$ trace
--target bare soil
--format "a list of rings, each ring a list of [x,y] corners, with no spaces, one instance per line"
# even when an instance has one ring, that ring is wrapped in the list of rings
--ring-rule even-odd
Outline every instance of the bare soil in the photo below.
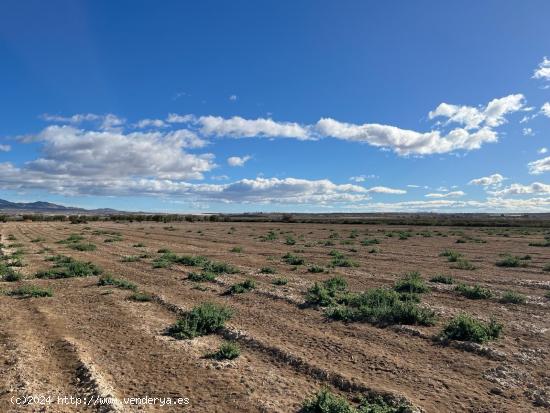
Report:
[[[256,223],[129,223],[98,222],[76,225],[46,222],[11,222],[0,224],[4,254],[10,255],[18,243],[24,251],[21,282],[0,282],[4,292],[27,283],[53,288],[53,298],[18,298],[0,294],[0,412],[148,411],[177,412],[298,412],[304,400],[324,386],[351,399],[367,392],[402,397],[424,412],[546,412],[550,406],[550,325],[549,310],[550,274],[542,269],[550,260],[550,248],[527,245],[544,240],[545,230],[534,228],[470,228],[367,225]],[[429,282],[431,289],[421,300],[438,313],[435,326],[380,327],[366,323],[329,322],[320,309],[301,307],[306,290],[315,282],[339,275],[345,277],[353,291],[391,285],[408,271],[419,271],[426,281],[436,274],[452,275],[458,282],[478,283],[496,292],[495,299],[470,300],[460,296],[449,286]],[[99,265],[108,274],[134,282],[143,291],[155,295],[152,302],[129,301],[130,291],[110,286],[97,286],[98,277],[45,280],[33,278],[37,271],[52,267],[44,258],[58,253]],[[189,340],[175,340],[164,333],[178,319],[178,313],[206,301],[224,304],[236,313],[220,333]],[[504,325],[503,337],[482,346],[444,345],[431,340],[455,314],[465,312],[483,320],[496,319]],[[236,266],[241,273],[221,276],[216,283],[194,283],[186,279],[192,267],[153,268],[152,261],[164,247],[178,254],[195,254]],[[189,405],[169,406],[154,405],[78,406],[58,403],[14,405],[11,398],[32,395],[58,397],[156,397],[189,398]],[[221,362],[203,357],[216,349],[225,338],[236,338],[242,350],[240,358]],[[328,266],[334,248],[357,263],[357,267],[328,269],[328,273],[309,273],[308,264]],[[458,251],[477,267],[473,271],[454,269],[440,253],[447,248]],[[78,233],[97,246],[95,251],[79,252],[57,242]],[[504,253],[530,257],[526,267],[507,268],[494,265]],[[248,278],[255,279],[257,288],[245,294],[225,295],[228,286]],[[527,304],[500,304],[498,296],[509,289],[527,295]],[[306,264],[295,268],[281,259],[289,251],[305,259]],[[109,235],[93,233],[98,230],[119,232],[122,240],[106,244]],[[124,256],[150,254],[137,262],[122,262]],[[272,229],[279,237],[271,242],[259,239]],[[379,245],[361,245],[365,238],[378,238]],[[261,274],[260,267],[273,267],[277,274]],[[287,277],[287,285],[273,285],[274,278]],[[410,231],[411,237],[399,240],[398,231]],[[296,240],[295,246],[285,244],[286,235]],[[242,252],[229,252],[234,247],[242,247]],[[17,240],[7,240],[11,233]]]

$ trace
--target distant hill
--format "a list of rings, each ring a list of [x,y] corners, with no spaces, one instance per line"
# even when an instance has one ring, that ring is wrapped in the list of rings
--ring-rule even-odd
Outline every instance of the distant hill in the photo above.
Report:
[[[0,212],[9,213],[55,213],[76,214],[80,213],[85,214],[112,214],[122,212],[116,210],[107,208],[97,209],[88,209],[73,207],[69,207],[48,202],[40,201],[26,203],[20,202],[11,202],[6,200],[0,199]]]

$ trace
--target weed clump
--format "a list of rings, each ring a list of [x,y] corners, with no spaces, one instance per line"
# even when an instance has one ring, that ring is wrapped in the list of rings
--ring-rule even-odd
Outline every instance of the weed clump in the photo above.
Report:
[[[225,341],[227,342],[222,343],[217,351],[213,353],[207,354],[206,357],[221,361],[222,360],[232,360],[240,356],[240,350],[239,346],[235,343],[230,341]]]
[[[449,284],[454,284],[454,280],[453,277],[449,276],[441,275],[436,275],[430,279],[431,282],[445,284],[451,285]]]
[[[411,294],[416,293],[424,293],[429,291],[429,287],[426,285],[419,272],[414,271],[407,274],[401,279],[397,281],[393,289],[398,292]]]
[[[488,299],[493,297],[493,292],[490,290],[477,284],[472,286],[464,284],[460,284],[455,287],[455,291],[456,291],[461,295],[469,299]]]
[[[343,295],[347,294],[347,283],[345,279],[341,277],[335,277],[324,281],[321,283],[316,282],[306,293],[305,303],[310,306],[319,306],[324,307],[339,302]]]
[[[277,272],[271,267],[269,267],[265,266],[267,267],[263,267],[260,269],[260,273],[265,274],[274,274]]]
[[[462,258],[462,254],[456,251],[448,249],[446,249],[442,253],[438,254],[443,257],[446,257],[449,262],[456,262],[460,259]]]
[[[483,343],[498,338],[503,330],[503,325],[493,320],[488,323],[476,319],[467,314],[462,313],[456,316],[445,326],[439,337],[444,340],[471,341],[477,343]]]
[[[277,278],[272,281],[273,286],[274,285],[280,285],[278,286],[285,285],[288,283],[288,279],[286,278]]]
[[[95,251],[97,247],[96,246],[95,244],[89,243],[74,243],[69,245],[69,248],[79,251]]]
[[[188,312],[173,325],[168,328],[167,334],[177,339],[191,339],[196,337],[214,333],[218,330],[224,327],[225,323],[231,318],[233,313],[231,309],[223,306],[211,303],[202,303]]]
[[[104,286],[108,285],[123,289],[129,289],[127,290],[137,291],[137,285],[127,280],[115,278],[110,275],[103,275],[98,281],[98,286]]]
[[[477,267],[467,260],[462,258],[459,258],[452,266],[451,264],[451,268],[455,269],[466,270],[475,270]]]
[[[290,253],[288,253],[283,256],[283,260],[288,264],[293,265],[302,265],[306,262],[305,261],[302,257],[299,257]]]
[[[147,302],[152,301],[152,297],[149,293],[141,292],[134,292],[133,294],[129,296],[129,299],[133,301],[140,302]]]
[[[190,281],[197,282],[215,282],[217,277],[217,275],[211,272],[190,272],[187,277]]]
[[[235,253],[241,253],[245,250],[241,247],[237,246],[232,248],[231,247],[230,252]]]
[[[528,263],[524,262],[529,258],[509,255],[506,255],[503,259],[496,262],[495,265],[499,267],[526,267]]]
[[[308,272],[313,273],[322,273],[326,270],[322,267],[317,265],[310,265],[308,268]]]
[[[102,274],[102,269],[94,264],[90,262],[79,261],[67,256],[58,255],[53,257],[48,258],[48,261],[54,261],[54,267],[44,271],[39,271],[36,275],[37,278],[44,278],[51,279],[66,278],[79,277],[96,276]]]
[[[527,300],[525,296],[524,295],[514,291],[505,291],[499,300],[500,303],[507,304],[525,304]]]
[[[250,279],[248,279],[240,283],[235,284],[231,286],[227,293],[232,295],[235,294],[240,294],[248,292],[255,288],[256,288],[256,284],[254,280]]]
[[[343,397],[331,393],[328,389],[324,388],[303,403],[300,413],[405,413],[411,410],[408,406],[402,402],[389,404],[382,397],[360,398],[358,405],[356,406],[347,401],[348,400]]]
[[[8,292],[7,295],[20,297],[24,298],[47,297],[52,297],[54,292],[49,288],[44,288],[34,285],[24,285]]]

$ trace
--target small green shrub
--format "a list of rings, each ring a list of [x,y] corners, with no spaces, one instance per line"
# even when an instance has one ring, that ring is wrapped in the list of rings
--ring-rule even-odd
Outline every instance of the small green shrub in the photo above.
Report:
[[[472,299],[488,299],[494,296],[493,295],[492,291],[488,289],[477,284],[472,286],[464,284],[460,284],[455,287],[455,291],[457,291],[461,295],[467,298]]]
[[[291,236],[287,236],[285,240],[285,244],[288,245],[294,245],[296,244],[296,240],[292,237]]]
[[[188,278],[190,281],[197,282],[215,282],[217,277],[217,275],[213,273],[209,272],[201,272],[199,273],[195,272],[191,272],[188,274]]]
[[[371,239],[366,239],[361,242],[362,245],[367,246],[372,245],[379,244],[379,240],[375,238]]]
[[[527,300],[525,296],[524,295],[514,291],[505,291],[499,300],[500,303],[507,304],[525,304]]]
[[[441,275],[436,275],[430,279],[430,281],[435,283],[450,284],[454,284],[454,280],[453,277],[449,276]]]
[[[47,261],[54,261],[54,267],[44,271],[39,271],[36,275],[37,278],[46,278],[50,279],[65,278],[79,277],[96,276],[102,274],[102,269],[91,262],[85,262],[72,259],[74,258],[58,255],[59,256],[49,257]]]
[[[45,240],[45,238],[41,237],[37,237],[39,238],[32,239],[31,242],[33,243],[44,242]]]
[[[336,302],[340,297],[346,293],[347,287],[347,283],[345,279],[341,277],[335,277],[324,281],[321,283],[316,282],[312,287],[308,289],[305,299],[305,303],[310,306],[327,306]]]
[[[409,293],[424,293],[429,291],[429,287],[426,285],[419,272],[414,271],[407,274],[401,279],[397,281],[393,289],[398,292]]]
[[[107,286],[105,285],[114,286],[123,289],[129,289],[127,290],[137,291],[137,285],[127,280],[115,278],[110,275],[103,275],[98,281],[98,286]]]
[[[24,285],[8,292],[7,295],[13,296],[17,296],[25,298],[44,297],[52,297],[54,292],[49,288],[44,288],[34,285]]]
[[[147,302],[152,301],[152,297],[149,293],[141,292],[135,292],[129,296],[129,299],[138,302]]]
[[[134,246],[132,247],[138,248],[145,247],[146,245],[142,243],[137,243],[132,245]]]
[[[274,274],[277,272],[271,267],[263,267],[260,269],[260,273],[265,274]]]
[[[277,285],[286,285],[288,283],[288,279],[286,278],[277,278],[272,281],[272,284]]]
[[[440,334],[440,338],[447,340],[470,341],[478,343],[483,343],[498,338],[503,330],[503,325],[492,320],[488,323],[483,322],[463,313],[456,316],[446,325]]]
[[[89,243],[74,243],[69,245],[69,248],[79,251],[93,251],[97,248],[95,244]]]
[[[239,346],[235,343],[230,341],[225,341],[227,342],[222,343],[217,351],[213,353],[207,354],[206,357],[218,360],[232,360],[240,356],[240,350]]]
[[[527,264],[524,257],[513,256],[511,255],[507,255],[501,260],[496,262],[495,265],[499,267],[525,267],[528,265]]]
[[[446,257],[449,262],[457,262],[462,256],[462,254],[456,251],[447,249],[440,253],[439,255],[443,257]]]
[[[303,265],[305,262],[306,261],[302,258],[294,255],[290,253],[288,253],[283,256],[283,259],[287,264],[292,265]]]
[[[310,265],[308,268],[308,272],[313,273],[322,273],[326,270],[321,266],[315,265]]]
[[[242,247],[236,246],[238,247],[234,247],[230,249],[230,252],[235,253],[242,253],[244,251]]]
[[[167,333],[171,336],[177,339],[191,339],[196,337],[213,333],[224,327],[225,323],[232,317],[233,311],[226,307],[211,303],[202,303],[188,312],[173,325],[167,329]]]
[[[389,404],[381,396],[368,398],[364,397],[360,398],[356,406],[347,401],[344,397],[338,396],[332,393],[328,389],[323,388],[313,396],[305,401],[302,406],[300,413],[406,413],[412,410],[403,402]]]
[[[475,270],[476,266],[466,259],[460,258],[452,265],[451,264],[451,268],[455,269],[466,270]]]
[[[256,287],[256,285],[255,281],[251,279],[248,279],[244,281],[243,282],[232,285],[228,291],[228,294],[241,294],[250,291]]]

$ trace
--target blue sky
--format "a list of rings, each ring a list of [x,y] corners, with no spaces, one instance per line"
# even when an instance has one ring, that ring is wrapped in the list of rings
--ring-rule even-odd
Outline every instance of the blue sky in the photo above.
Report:
[[[523,2],[359,1],[195,1],[18,1],[0,3],[0,198],[16,201],[45,200],[69,205],[169,212],[212,211],[392,211],[489,212],[550,211],[550,102],[550,3],[544,0]]]

